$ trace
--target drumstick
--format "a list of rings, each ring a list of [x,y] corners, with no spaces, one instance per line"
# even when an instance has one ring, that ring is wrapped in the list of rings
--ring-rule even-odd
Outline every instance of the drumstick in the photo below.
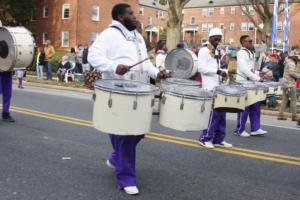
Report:
[[[129,70],[134,67],[148,60],[149,58],[150,57],[146,58],[143,60],[142,60],[135,64],[128,67]]]

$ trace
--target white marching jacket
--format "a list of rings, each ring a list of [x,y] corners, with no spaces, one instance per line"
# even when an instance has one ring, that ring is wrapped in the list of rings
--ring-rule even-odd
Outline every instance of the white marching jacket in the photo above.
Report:
[[[142,60],[148,57],[145,43],[143,38],[136,30],[132,31],[128,31],[120,22],[114,20],[110,26],[115,26],[120,29],[110,27],[103,31],[96,39],[89,49],[88,56],[88,62],[94,67],[101,71],[103,79],[130,79],[129,76],[130,72],[123,75],[116,74],[117,65],[121,64],[129,66],[133,65]],[[146,72],[154,79],[160,71],[148,60],[141,64],[134,67],[129,71],[141,71]]]
[[[259,76],[255,74],[254,70],[255,62],[255,55],[249,50],[243,47],[238,51],[237,56],[237,71],[236,80],[247,80],[247,78],[248,78],[253,81],[257,81],[261,79],[260,78]]]
[[[207,47],[202,47],[204,48],[201,48],[198,54],[198,70],[201,74],[202,78],[202,88],[209,90],[213,90],[215,87],[219,85],[219,75],[217,74],[218,66],[217,60],[210,55],[209,50]]]

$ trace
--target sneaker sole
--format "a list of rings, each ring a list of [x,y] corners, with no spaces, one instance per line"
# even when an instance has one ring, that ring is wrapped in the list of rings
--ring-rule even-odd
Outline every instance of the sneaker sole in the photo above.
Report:
[[[234,146],[229,146],[231,147],[222,145],[216,144],[214,144],[215,147],[226,148],[232,148]]]
[[[215,147],[209,147],[205,146],[205,144],[200,141],[198,141],[198,145],[199,144],[205,148],[209,149],[213,149]]]

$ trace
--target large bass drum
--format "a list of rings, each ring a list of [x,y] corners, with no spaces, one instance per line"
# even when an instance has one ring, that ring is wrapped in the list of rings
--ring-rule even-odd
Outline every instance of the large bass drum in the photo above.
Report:
[[[95,128],[103,132],[118,135],[139,135],[144,134],[150,131],[152,116],[152,110],[154,95],[156,88],[151,85],[136,81],[124,80],[114,80],[104,79],[96,82],[95,87],[95,98],[93,114],[93,124]]]
[[[35,43],[32,34],[29,30],[24,27],[0,27],[0,71],[8,71],[12,69],[25,68],[29,66],[32,62],[34,58],[34,51]]]
[[[196,54],[191,51],[187,49],[175,49],[168,53],[168,54],[165,61],[165,68],[171,72],[172,76],[172,77],[177,78],[185,79],[190,78],[196,74],[197,70],[197,58]]]

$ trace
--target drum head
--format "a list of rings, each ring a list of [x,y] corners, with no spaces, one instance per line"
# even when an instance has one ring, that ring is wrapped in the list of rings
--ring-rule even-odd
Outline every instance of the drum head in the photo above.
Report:
[[[166,84],[168,85],[163,85],[162,88],[165,93],[174,94],[177,96],[184,96],[188,98],[199,99],[212,99],[213,95],[213,93],[207,90],[197,87],[187,86],[171,84]]]
[[[270,87],[275,87],[282,86],[282,83],[278,82],[268,81],[264,82],[263,83]]]
[[[117,93],[136,94],[144,94],[153,93],[156,91],[156,87],[152,85],[137,81],[125,80],[105,79],[101,79],[103,80],[98,80],[95,85],[95,88],[98,89],[107,91],[111,91]]]
[[[29,66],[32,62],[34,57],[34,40],[30,31],[23,27],[0,27],[0,71],[7,71],[13,68],[25,68]]]
[[[236,85],[220,85],[222,86],[217,86],[215,89],[215,93],[217,93],[229,96],[236,96],[238,97],[247,95],[246,94],[246,89],[240,86]]]
[[[239,81],[235,81],[236,84],[237,82],[237,84],[242,86],[243,87],[248,90],[266,90],[267,88],[268,87],[264,84],[259,82],[249,81],[241,80]]]
[[[178,78],[182,78],[182,79],[190,77],[193,70],[194,65],[194,61],[192,56],[191,53],[184,49],[175,49],[168,53],[168,54],[165,61],[165,68],[170,71],[173,77]]]
[[[201,86],[201,83],[197,81],[185,79],[175,78],[168,78],[162,82],[165,84],[175,84],[179,85],[192,86]]]

